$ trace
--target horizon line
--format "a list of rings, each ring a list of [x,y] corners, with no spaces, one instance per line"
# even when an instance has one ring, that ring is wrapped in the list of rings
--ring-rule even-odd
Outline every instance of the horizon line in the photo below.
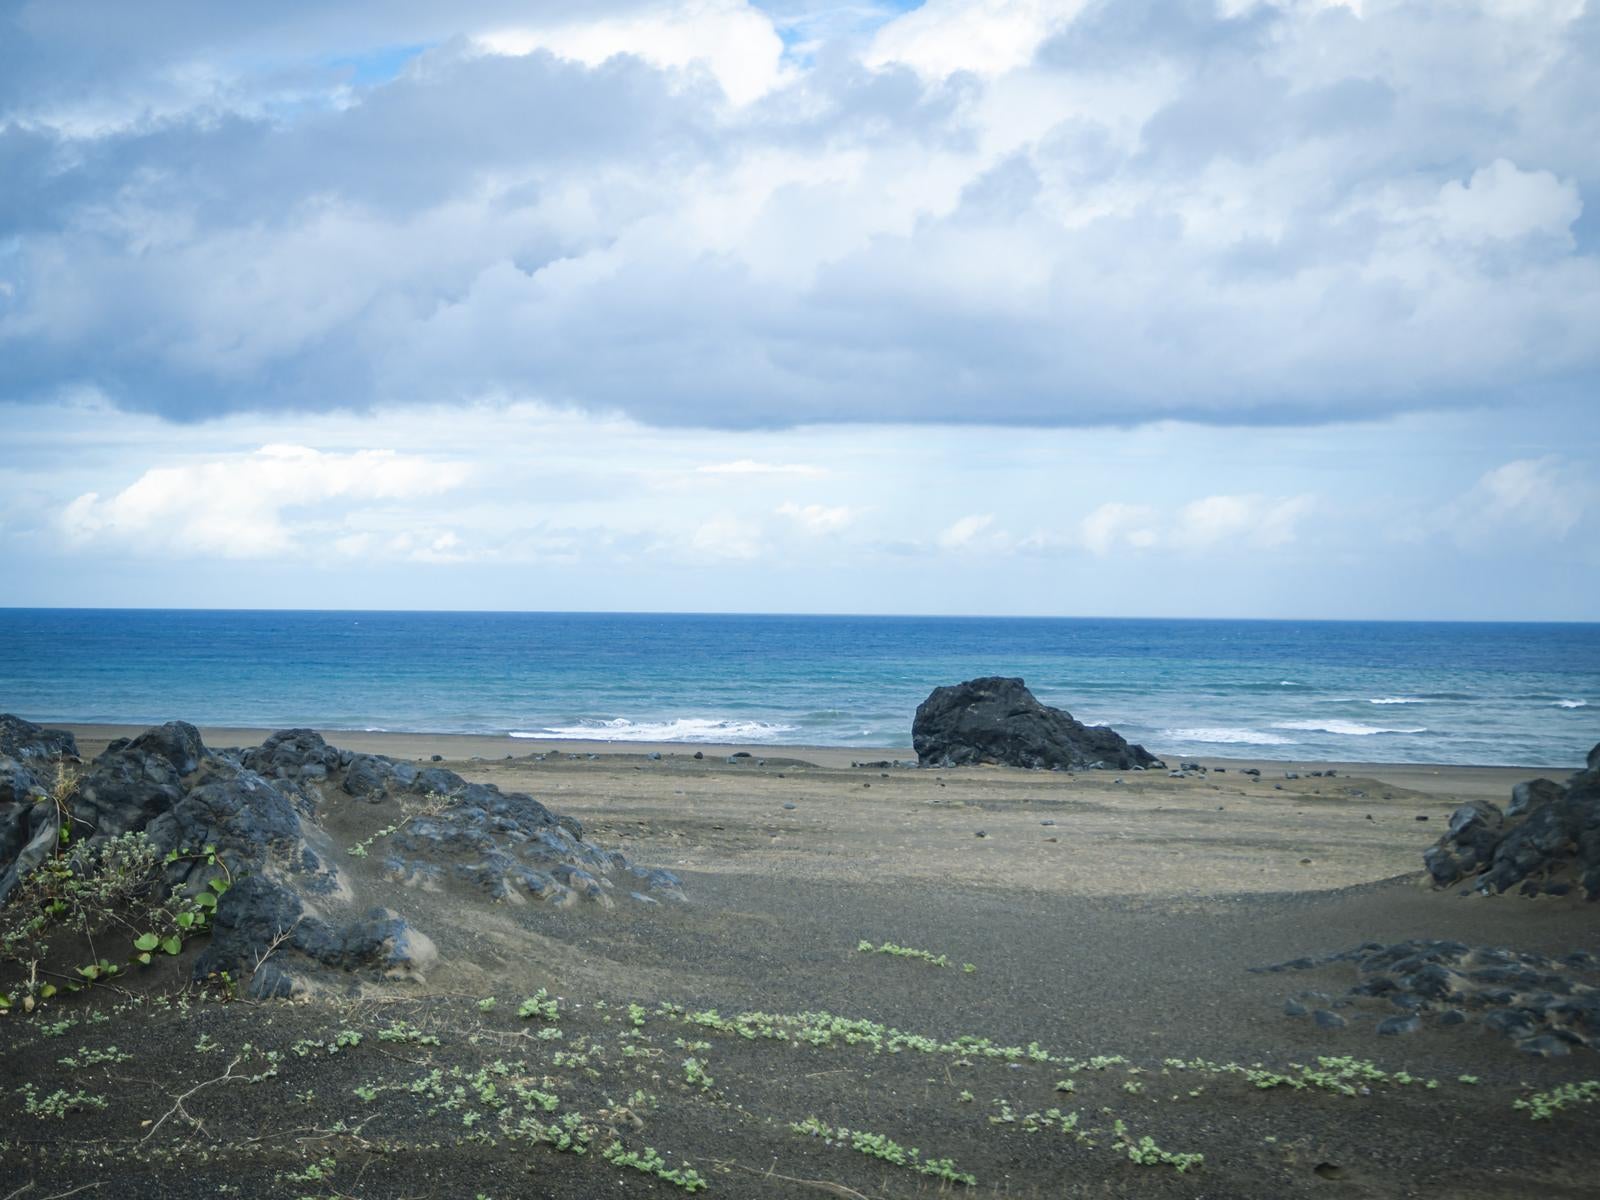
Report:
[[[332,608],[175,606],[157,605],[92,606],[0,605],[0,613],[31,612],[84,613],[200,613],[329,615],[334,614],[403,615],[685,617],[719,617],[917,620],[1103,621],[1175,621],[1201,623],[1253,622],[1258,623],[1516,625],[1587,626],[1600,625],[1600,619],[1543,618],[1244,616],[1237,617],[1075,614],[820,612],[734,610],[530,609],[493,608],[463,609],[336,607]]]

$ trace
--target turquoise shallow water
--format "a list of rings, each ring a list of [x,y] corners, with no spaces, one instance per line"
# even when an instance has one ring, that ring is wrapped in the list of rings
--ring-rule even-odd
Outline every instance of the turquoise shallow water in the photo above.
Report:
[[[1576,766],[1600,736],[1600,625],[581,614],[40,610],[0,609],[0,710],[44,721],[142,723],[177,717],[212,725],[513,734],[613,739],[879,746],[907,746],[913,710],[933,686],[983,674],[1022,675],[1040,698],[1092,723],[1107,723],[1159,753],[1302,759]]]

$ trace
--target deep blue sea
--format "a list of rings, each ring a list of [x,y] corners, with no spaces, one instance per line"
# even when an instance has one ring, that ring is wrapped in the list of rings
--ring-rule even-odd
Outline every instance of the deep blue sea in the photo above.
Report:
[[[908,746],[913,710],[934,686],[986,674],[1021,675],[1039,697],[1087,722],[1108,724],[1158,753],[1272,758],[1575,766],[1600,738],[1600,625],[805,616],[0,609],[0,708],[36,721],[146,723],[179,718],[210,725],[511,734],[519,736],[889,747]]]

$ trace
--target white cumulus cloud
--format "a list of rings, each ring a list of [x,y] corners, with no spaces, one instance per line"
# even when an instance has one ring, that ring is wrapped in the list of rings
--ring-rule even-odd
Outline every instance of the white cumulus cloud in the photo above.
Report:
[[[1449,181],[1441,188],[1437,208],[1439,224],[1446,235],[1469,241],[1509,240],[1532,235],[1565,236],[1584,208],[1576,186],[1571,180],[1561,180],[1548,170],[1525,171],[1503,158],[1475,171],[1467,182]]]
[[[1149,506],[1107,501],[1081,520],[1079,528],[1082,545],[1096,555],[1106,555],[1120,543],[1137,548],[1147,548],[1155,544],[1158,536],[1154,527],[1159,515]]]
[[[827,506],[815,503],[803,505],[787,500],[776,509],[777,514],[789,518],[800,528],[809,534],[823,534],[843,529],[855,519],[857,513],[848,506]]]
[[[303,446],[272,444],[250,453],[212,461],[148,469],[133,483],[109,497],[88,491],[70,502],[59,516],[60,528],[73,544],[109,543],[131,552],[154,551],[182,555],[212,554],[236,558],[260,558],[289,553],[299,542],[287,513],[337,502],[396,502],[437,495],[460,486],[469,475],[466,465],[386,450],[323,452]],[[358,532],[337,538],[337,549],[349,555],[367,548]]]

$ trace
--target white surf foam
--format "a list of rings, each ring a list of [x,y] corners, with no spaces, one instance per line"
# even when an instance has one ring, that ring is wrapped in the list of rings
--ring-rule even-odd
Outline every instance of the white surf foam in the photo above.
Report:
[[[639,742],[759,743],[773,741],[796,728],[790,725],[752,720],[697,718],[683,718],[654,722],[635,722],[625,718],[584,721],[577,724],[553,726],[529,731],[510,731],[509,737],[523,739],[572,739]]]
[[[1178,741],[1220,744],[1289,745],[1295,744],[1293,739],[1270,733],[1244,728],[1216,727],[1165,729],[1162,736]]]
[[[1325,720],[1321,719],[1275,723],[1272,727],[1276,729],[1327,733],[1344,736],[1368,736],[1384,734],[1415,734],[1427,732],[1424,727],[1388,727],[1368,725],[1358,722],[1333,719]]]
[[[1376,705],[1402,705],[1427,703],[1424,699],[1413,697],[1392,697],[1372,698],[1367,702]]]
[[[1561,699],[1554,702],[1554,706],[1566,709],[1574,709],[1588,707],[1588,701],[1579,699],[1580,700]]]

